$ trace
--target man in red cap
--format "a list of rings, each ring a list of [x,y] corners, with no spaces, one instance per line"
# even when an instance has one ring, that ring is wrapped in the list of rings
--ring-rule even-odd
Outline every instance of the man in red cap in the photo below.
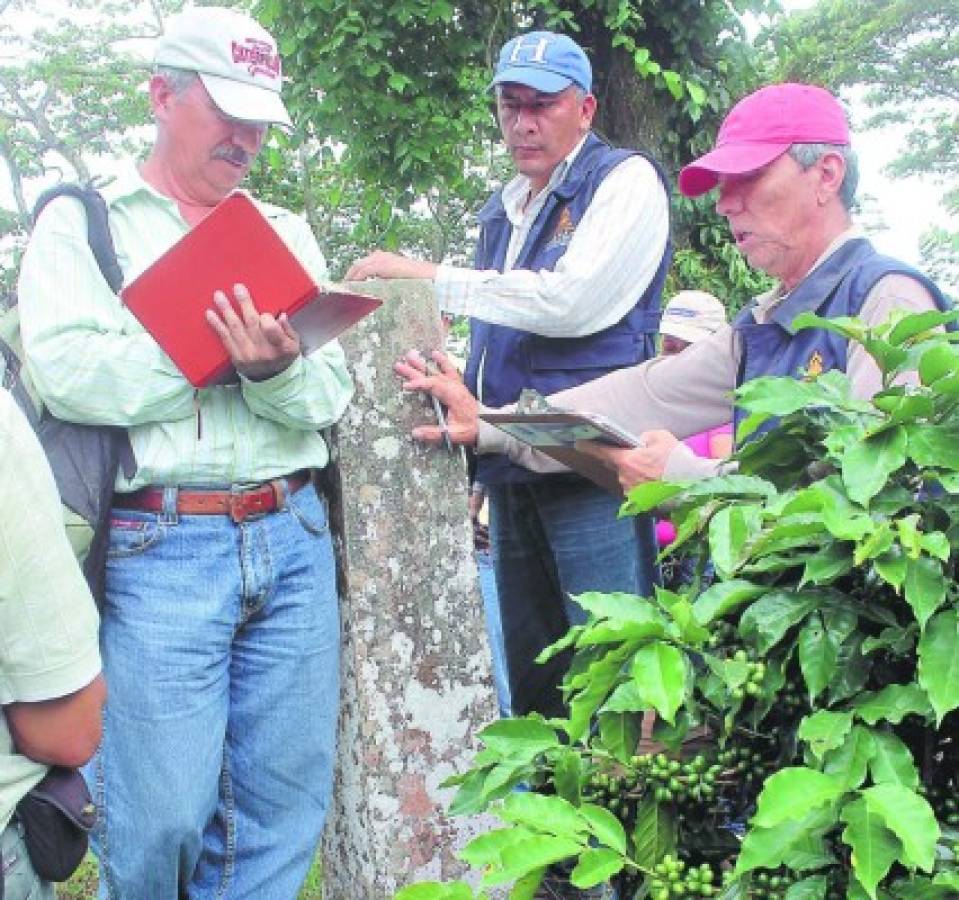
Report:
[[[615,470],[624,489],[646,480],[699,478],[714,474],[721,461],[696,457],[679,439],[735,419],[731,391],[743,382],[766,375],[796,375],[838,368],[848,373],[856,397],[870,397],[882,384],[877,366],[861,346],[821,329],[793,331],[790,324],[802,312],[811,311],[823,316],[859,316],[870,325],[883,322],[894,308],[914,312],[948,307],[947,299],[927,277],[897,260],[878,254],[849,216],[859,176],[844,112],[836,97],[822,88],[801,84],[781,84],[764,87],[740,101],[723,120],[714,149],[681,170],[678,187],[689,197],[717,188],[716,210],[728,220],[736,244],[752,266],[778,279],[776,287],[758,298],[733,321],[676,356],[660,357],[549,397],[557,406],[600,412],[643,439],[643,446],[631,450],[597,446],[591,451]],[[454,378],[452,370],[442,359],[440,376],[427,376],[416,359],[396,365],[407,389],[428,390],[449,406],[447,423],[452,441],[476,445],[478,453],[499,452],[532,469],[548,471],[557,465],[492,427],[477,421],[478,405]],[[423,427],[414,436],[431,443],[441,439],[435,428]]]

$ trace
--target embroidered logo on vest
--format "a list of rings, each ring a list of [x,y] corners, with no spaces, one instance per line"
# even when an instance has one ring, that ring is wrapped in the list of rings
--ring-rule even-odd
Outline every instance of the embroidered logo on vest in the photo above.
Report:
[[[820,351],[816,350],[811,355],[805,369],[805,379],[808,380],[820,375],[824,369],[824,360]]]
[[[576,228],[569,212],[568,207],[564,206],[559,217],[555,228],[544,249],[547,250],[568,246],[571,240]]]

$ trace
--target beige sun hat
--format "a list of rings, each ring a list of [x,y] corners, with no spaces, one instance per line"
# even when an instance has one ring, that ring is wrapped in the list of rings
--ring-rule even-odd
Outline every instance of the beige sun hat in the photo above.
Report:
[[[155,47],[153,64],[197,72],[214,103],[227,116],[245,121],[270,123],[292,128],[292,122],[281,97],[282,73],[280,58],[275,40],[261,25],[248,16],[234,10],[215,7],[191,7],[170,18]]]
[[[720,300],[708,292],[693,290],[686,290],[679,292],[670,299],[664,308],[660,328],[660,334],[669,335],[693,343],[713,333],[726,323],[726,311]]]

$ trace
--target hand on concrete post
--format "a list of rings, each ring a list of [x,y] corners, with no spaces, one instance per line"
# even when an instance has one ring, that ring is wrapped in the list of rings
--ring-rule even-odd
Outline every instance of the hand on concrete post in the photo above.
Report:
[[[435,263],[412,259],[399,254],[383,251],[374,252],[354,262],[345,275],[344,281],[360,281],[370,279],[434,279],[437,267]]]
[[[433,350],[430,355],[437,368],[431,368],[430,364],[418,351],[411,351],[394,364],[394,370],[402,380],[402,390],[427,393],[436,398],[446,409],[446,433],[441,426],[420,426],[412,430],[414,439],[429,444],[437,444],[448,438],[452,444],[474,446],[477,439],[479,405],[467,388],[451,360],[445,354]]]

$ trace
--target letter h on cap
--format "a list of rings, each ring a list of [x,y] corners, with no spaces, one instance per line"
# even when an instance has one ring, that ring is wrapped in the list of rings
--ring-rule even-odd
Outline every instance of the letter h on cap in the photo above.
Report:
[[[515,63],[520,62],[520,54],[524,52],[529,52],[532,54],[526,62],[535,63],[543,63],[549,42],[547,38],[538,38],[532,45],[527,45],[523,43],[525,35],[516,38],[510,58],[510,63]]]

